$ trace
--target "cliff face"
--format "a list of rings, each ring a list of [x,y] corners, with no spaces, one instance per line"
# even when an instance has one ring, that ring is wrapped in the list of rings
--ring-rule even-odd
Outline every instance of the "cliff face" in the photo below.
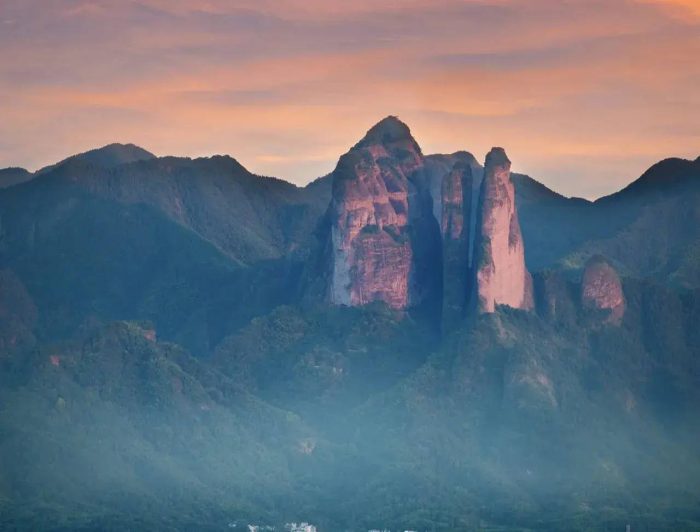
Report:
[[[458,240],[462,238],[464,231],[466,221],[468,233],[469,213],[465,211],[465,200],[464,193],[471,193],[471,183],[472,177],[470,167],[458,161],[453,167],[450,172],[443,177],[441,184],[441,208],[440,226],[443,239],[448,240]]]
[[[476,159],[470,152],[460,151],[452,154],[433,154],[425,157],[425,187],[431,196],[433,216],[440,223],[441,231],[444,235],[444,225],[449,217],[443,217],[443,205],[454,212],[455,206],[463,210],[463,215],[467,224],[472,223],[473,214],[469,215],[471,210],[474,214],[479,194],[479,190],[483,173],[483,169]],[[464,189],[464,197],[448,193],[446,197],[443,193],[443,186],[451,186],[444,181],[454,182],[454,175],[450,176],[457,165],[463,173],[469,167],[472,178],[472,190]],[[466,196],[472,199],[466,204],[461,203]]]
[[[331,273],[329,296],[331,303],[355,306],[381,300],[393,308],[402,309],[432,300],[441,301],[443,319],[451,325],[463,316],[470,298],[477,300],[480,312],[493,312],[498,303],[525,310],[533,307],[532,280],[525,267],[524,248],[515,205],[515,190],[510,178],[510,162],[502,149],[494,148],[487,157],[484,170],[468,152],[424,157],[406,125],[391,116],[370,129],[365,138],[341,158],[333,174],[332,202],[329,211],[331,226]]]
[[[588,261],[584,270],[581,289],[581,299],[584,307],[608,312],[605,322],[619,326],[624,316],[626,305],[621,283],[618,273],[607,261],[604,257],[599,255],[593,257]]]
[[[470,235],[473,231],[472,208],[473,183],[474,179],[471,166],[459,160],[441,180],[441,209],[440,226],[442,239],[443,285],[443,318],[448,327],[458,321],[463,315],[469,295],[469,277]]]
[[[414,269],[414,254],[409,227],[409,215],[414,206],[409,205],[409,195],[415,195],[415,186],[408,179],[423,168],[423,156],[407,126],[394,117],[388,117],[370,129],[365,138],[341,158],[333,174],[333,187],[330,211],[331,217],[332,263],[330,299],[333,304],[360,305],[380,300],[394,308],[405,308],[417,302],[411,281]]]
[[[477,217],[478,226],[475,245],[476,270],[475,281],[476,301],[479,312],[494,312],[496,305],[507,305],[514,308],[531,309],[533,305],[532,279],[525,266],[524,248],[515,201],[515,191],[510,176],[510,161],[502,148],[493,148],[486,157],[483,182],[481,188],[479,210]]]

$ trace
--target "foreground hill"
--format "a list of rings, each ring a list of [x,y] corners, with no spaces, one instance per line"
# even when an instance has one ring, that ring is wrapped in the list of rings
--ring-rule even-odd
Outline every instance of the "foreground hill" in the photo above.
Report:
[[[698,527],[697,486],[700,464],[695,443],[699,437],[697,332],[693,326],[700,314],[700,296],[681,297],[657,285],[626,284],[629,307],[622,326],[605,325],[600,316],[573,305],[573,314],[557,322],[520,311],[498,310],[440,340],[386,307],[323,309],[282,308],[254,322],[224,344],[212,363],[197,360],[175,345],[158,341],[150,323],[117,323],[85,329],[70,341],[37,346],[3,362],[2,381],[0,503],[3,527],[85,529],[131,527],[219,529],[236,519],[272,524],[310,519],[324,530],[365,530],[379,526],[403,529],[470,530],[479,526],[538,530],[618,528],[626,524],[658,530],[680,530]]]

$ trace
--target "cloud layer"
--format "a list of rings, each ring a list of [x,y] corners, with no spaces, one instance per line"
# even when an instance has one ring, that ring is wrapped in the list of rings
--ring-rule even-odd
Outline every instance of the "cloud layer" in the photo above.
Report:
[[[482,0],[365,0],[346,2],[322,0],[3,0],[0,7],[0,165],[40,167],[66,155],[115,141],[134,142],[157,153],[185,155],[232,154],[252,171],[304,183],[331,170],[339,156],[375,122],[387,114],[396,114],[409,124],[426,153],[468,149],[481,158],[492,145],[505,146],[517,170],[527,172],[563,193],[591,197],[613,191],[640,174],[650,163],[667,156],[698,157],[700,149],[700,10],[695,0]]]

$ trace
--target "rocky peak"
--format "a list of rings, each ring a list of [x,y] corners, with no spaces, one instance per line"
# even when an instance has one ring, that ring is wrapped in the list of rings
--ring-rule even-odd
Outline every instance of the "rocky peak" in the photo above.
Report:
[[[604,257],[597,255],[590,258],[584,269],[581,290],[581,298],[584,308],[608,311],[606,322],[616,325],[620,324],[625,312],[626,305],[621,281],[617,272]]]
[[[358,146],[369,143],[388,143],[406,140],[415,143],[408,126],[395,116],[389,115],[370,128],[363,139],[358,144]]]
[[[524,248],[515,201],[515,191],[510,175],[511,163],[503,149],[497,147],[492,149],[486,157],[483,181],[480,194],[475,247],[476,269],[475,289],[478,309],[482,312],[493,312],[496,305],[507,305],[514,308],[527,309],[533,308],[532,279],[525,266]]]
[[[533,307],[532,280],[525,267],[524,248],[515,205],[515,190],[510,178],[510,162],[503,148],[495,148],[487,155],[485,171],[467,152],[425,158],[407,126],[394,117],[387,117],[369,130],[364,138],[340,159],[333,175],[332,201],[329,210],[331,237],[329,299],[334,304],[361,305],[380,300],[393,308],[402,309],[432,300],[431,295],[442,291],[443,317],[450,323],[456,323],[462,315],[471,292],[477,296],[479,310],[492,313],[499,304],[526,309]]]
[[[510,170],[511,162],[507,156],[503,147],[493,147],[486,156],[485,163],[485,168],[490,169],[498,169],[501,171],[508,172],[508,176],[510,179]]]
[[[333,175],[332,199],[330,208],[332,249],[331,263],[330,301],[335,304],[360,305],[379,300],[394,308],[404,308],[415,302],[410,289],[414,258],[408,227],[411,208],[409,204],[409,192],[414,186],[408,179],[423,167],[423,156],[408,127],[395,117],[387,117],[369,130],[364,138],[340,159]]]
[[[400,166],[403,172],[408,175],[424,163],[421,149],[413,137],[407,125],[394,116],[388,116],[370,129],[362,140],[355,145],[353,150],[367,150],[372,157],[376,161],[386,158],[391,159],[390,164]]]

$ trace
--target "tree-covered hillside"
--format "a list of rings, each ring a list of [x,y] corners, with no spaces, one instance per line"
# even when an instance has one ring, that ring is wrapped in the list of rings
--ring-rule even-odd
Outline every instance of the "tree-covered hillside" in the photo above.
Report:
[[[524,311],[498,305],[493,315],[464,311],[444,320],[438,304],[398,310],[377,302],[361,306],[330,305],[327,295],[329,248],[335,244],[328,216],[333,175],[301,188],[277,179],[254,176],[229,156],[204,159],[158,158],[134,146],[114,145],[66,159],[0,191],[0,528],[11,530],[222,530],[252,524],[282,526],[287,522],[309,521],[323,531],[406,530],[625,530],[696,530],[700,528],[700,418],[700,255],[698,161],[664,160],[624,190],[595,202],[562,197],[527,176],[513,175],[534,307]],[[454,156],[433,157],[435,173]],[[448,290],[441,268],[434,276]]]

